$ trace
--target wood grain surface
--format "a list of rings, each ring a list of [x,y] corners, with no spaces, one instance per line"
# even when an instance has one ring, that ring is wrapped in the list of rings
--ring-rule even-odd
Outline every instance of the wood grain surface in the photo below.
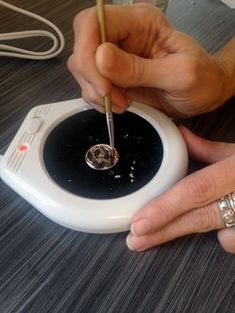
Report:
[[[218,242],[215,232],[204,234],[187,236],[143,253],[130,252],[127,248],[125,242],[126,233],[107,235],[92,235],[69,230],[52,222],[37,211],[0,180],[0,313],[22,312],[33,313],[69,312],[90,313],[177,313],[231,313],[235,312],[235,257],[223,251]],[[53,60],[45,61],[30,61],[6,58],[0,58],[0,153],[4,153],[6,149],[28,111],[36,105],[80,97],[80,89],[67,69],[67,59],[72,52],[73,40],[72,22],[75,15],[81,10],[94,5],[94,1],[74,0],[41,1],[25,0],[19,1],[11,0],[10,3],[19,5],[43,16],[55,23],[64,33],[66,40],[66,46],[61,56]],[[178,29],[192,35],[210,52],[214,52],[231,38],[235,32],[235,10],[230,9],[218,0],[171,0],[167,12],[168,18]],[[185,120],[184,124],[200,135],[210,139],[235,142],[235,102],[234,97],[222,108],[212,113]],[[39,23],[0,7],[0,32],[38,28],[44,28]],[[29,47],[43,48],[45,44],[41,39],[23,43]],[[191,160],[189,171],[194,171],[203,165]]]

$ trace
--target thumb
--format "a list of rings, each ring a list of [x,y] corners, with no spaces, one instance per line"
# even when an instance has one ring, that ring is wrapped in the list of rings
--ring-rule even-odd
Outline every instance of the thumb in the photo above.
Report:
[[[210,163],[208,164],[218,162],[226,158],[228,158],[235,154],[235,144],[233,143],[229,143],[219,142],[207,140],[198,136],[185,127],[181,125],[179,128],[183,136],[187,146],[190,155],[196,159],[197,159],[203,162]]]
[[[111,43],[102,43],[98,48],[96,52],[96,63],[99,71],[103,76],[112,81],[113,84],[120,87],[139,87],[137,86],[160,88],[159,83],[162,79],[161,74],[161,60],[151,59],[145,59],[138,56],[134,54],[126,52],[115,45]]]

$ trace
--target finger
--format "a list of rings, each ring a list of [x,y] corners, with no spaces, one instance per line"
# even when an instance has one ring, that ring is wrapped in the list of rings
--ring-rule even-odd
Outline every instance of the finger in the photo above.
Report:
[[[74,74],[73,72],[75,78],[79,84],[81,88],[82,92],[81,93],[82,97],[86,102],[92,106],[97,110],[102,113],[104,113],[104,102],[103,97],[100,96],[91,84],[86,81],[79,73],[75,71]],[[73,61],[71,57],[70,60],[68,62],[68,66],[71,67]]]
[[[83,91],[85,91],[87,87],[87,86],[91,85],[91,83],[85,79],[83,75],[81,75],[79,69],[77,68],[77,64],[75,55],[74,54],[70,56],[67,62],[67,65],[70,71],[73,75],[75,79],[78,83]],[[93,88],[95,91],[94,85]],[[97,92],[98,94],[98,91]]]
[[[111,81],[116,85],[123,87],[150,87],[163,89],[167,88],[175,82],[172,76],[172,70],[174,62],[173,58],[153,59],[146,59],[125,51],[116,46],[111,43],[104,43],[98,47],[95,57],[98,70],[102,75]]]
[[[214,202],[206,207],[195,209],[179,217],[173,221],[165,227],[155,232],[151,233],[144,234],[136,236],[135,231],[131,229],[131,233],[127,236],[127,244],[130,250],[135,250],[139,251],[148,249],[152,247],[172,240],[189,234],[207,232],[216,229],[224,228],[224,224],[219,211],[217,203]]]
[[[163,227],[181,215],[194,209],[205,206],[214,201],[233,191],[234,187],[235,167],[235,156],[209,166],[188,176],[183,179],[170,189],[153,200],[137,213],[132,222],[132,229],[135,229],[136,234],[143,232],[142,228],[145,228],[146,233],[155,231]],[[144,226],[141,226],[141,222]]]
[[[133,87],[135,88],[128,88],[127,91],[127,95],[132,99],[139,102],[149,105],[162,110],[163,112],[164,110],[164,106],[163,108],[158,100],[158,95],[156,90],[151,88],[137,87]]]
[[[93,85],[93,87],[96,91],[101,97],[105,95],[110,93],[111,87],[111,83],[100,74],[96,66],[95,59],[95,54],[96,50],[100,43],[100,38],[96,15],[96,11],[94,7],[83,11],[78,14],[74,20],[74,50],[73,54],[69,59],[69,68],[75,78],[79,76],[81,77],[89,83]]]
[[[78,71],[76,71],[72,73],[79,84],[82,90],[82,96],[86,102],[93,106],[96,109],[100,112],[104,113],[104,97],[100,95],[100,94],[97,90],[97,88],[94,88],[94,85],[88,82],[84,77],[85,76],[80,75]],[[112,107],[112,111],[115,113],[123,113],[131,104],[131,98],[126,94],[126,90],[118,88],[119,87],[112,86],[111,91]],[[75,58],[71,57],[70,58],[68,62],[68,65],[71,70],[72,71],[74,59]]]
[[[97,68],[101,74],[116,85],[123,87],[149,87],[156,88],[171,92],[173,94],[179,95],[180,93],[190,89],[195,83],[196,76],[195,75],[195,67],[199,67],[200,63],[196,61],[198,56],[186,54],[167,54],[163,57],[159,58],[152,57],[145,58],[123,50],[111,43],[104,43],[98,47],[95,55]],[[172,75],[172,69],[174,69],[174,75]]]
[[[235,154],[235,144],[233,143],[227,143],[211,141],[207,140],[196,135],[190,131],[190,130],[183,126],[180,126],[179,128],[183,136],[190,154],[193,157],[201,161],[208,163],[214,163],[224,159],[231,156],[231,155]]]
[[[149,52],[147,48],[151,48],[158,38],[162,47],[168,39],[174,29],[169,23],[162,12],[158,9],[142,3],[129,6],[105,5],[106,25],[107,25],[106,29],[108,42],[111,42],[120,45],[129,52],[140,55],[141,54],[146,54]],[[88,48],[89,52],[91,50],[95,51],[101,41],[97,18],[96,6],[90,9],[84,10],[77,15],[74,21],[75,43],[74,52],[79,51],[83,48]],[[173,47],[176,43],[175,42],[171,42]],[[166,46],[170,47],[167,43]]]
[[[127,91],[127,95],[132,99],[145,104],[149,105],[162,111],[163,112],[167,115],[173,117],[179,117],[186,118],[185,114],[182,114],[178,111],[166,101],[165,96],[165,92],[159,89],[154,88],[142,87],[136,87],[132,88],[128,88]]]
[[[124,6],[105,6],[106,15],[107,33],[108,41],[122,45],[123,49],[136,54],[148,53],[152,45],[156,40],[160,27],[161,29],[161,42],[164,41],[162,37],[168,37],[172,28],[167,21],[161,11],[151,6],[144,5]],[[96,8],[92,8],[80,12],[75,19],[74,24],[75,41],[74,52],[76,63],[75,71],[79,70],[81,75],[89,82],[94,84],[97,91],[101,96],[103,96],[110,93],[111,85],[109,81],[103,77],[97,69],[95,61],[95,55],[97,47],[100,45],[100,37],[96,14]],[[148,16],[148,23],[145,22],[144,16]]]
[[[219,230],[217,235],[218,237],[218,239],[221,245],[224,249],[225,251],[230,253],[235,254],[235,228],[227,228],[225,229]]]
[[[112,111],[119,114],[122,113],[124,113],[129,106],[130,106],[132,102],[131,98],[127,95],[124,89],[121,89],[115,86],[112,86],[111,93],[112,107]]]
[[[113,86],[111,91],[112,107],[112,111],[115,113],[119,113],[117,114],[124,113],[127,109],[132,103],[132,100],[124,91],[119,88],[115,86]]]
[[[82,90],[82,96],[85,101],[91,105],[97,110],[102,113],[106,112],[105,111],[104,106],[104,97],[101,97],[93,88],[93,86],[87,83],[83,83],[84,87]],[[129,105],[131,105],[131,100],[123,93],[122,93],[120,89],[115,87],[112,87],[111,94],[112,112],[119,114],[125,112]]]
[[[82,97],[85,101],[85,102],[89,104],[95,109],[101,113],[103,113],[105,112],[103,98],[97,95],[97,94],[92,87],[88,83],[86,88],[82,90]]]

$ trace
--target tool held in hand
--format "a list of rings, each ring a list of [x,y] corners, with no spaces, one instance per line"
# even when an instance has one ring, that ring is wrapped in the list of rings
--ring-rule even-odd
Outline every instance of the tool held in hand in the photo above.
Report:
[[[104,98],[104,104],[106,116],[108,130],[110,145],[113,150],[114,148],[114,124],[113,120],[112,107],[111,96],[109,95],[105,95]],[[104,2],[103,0],[97,0],[97,15],[100,32],[101,40],[102,43],[107,42],[106,27],[105,17]]]

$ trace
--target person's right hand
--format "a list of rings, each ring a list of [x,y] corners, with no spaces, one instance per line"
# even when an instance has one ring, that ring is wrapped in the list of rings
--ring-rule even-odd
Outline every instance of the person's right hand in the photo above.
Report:
[[[109,43],[100,44],[100,37],[95,8],[88,9],[78,14],[74,22],[75,36],[74,54],[69,59],[68,66],[82,88],[82,95],[85,100],[99,110],[103,111],[103,95],[111,94],[114,112],[123,113],[133,99],[156,107],[171,116],[187,117],[213,110],[222,104],[231,96],[233,91],[226,68],[219,58],[210,55],[191,37],[174,29],[168,22],[162,12],[158,9],[146,4],[140,4],[129,6],[105,6],[107,25],[107,34]]]

